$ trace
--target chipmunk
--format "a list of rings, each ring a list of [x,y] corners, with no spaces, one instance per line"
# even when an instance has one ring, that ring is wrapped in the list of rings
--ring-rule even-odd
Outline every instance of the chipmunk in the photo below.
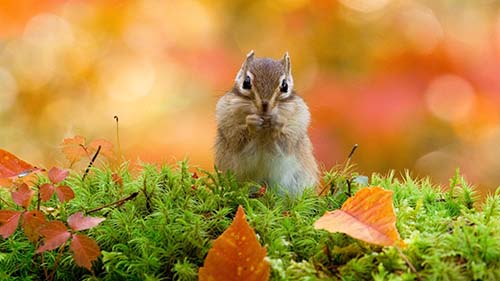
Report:
[[[223,171],[231,170],[240,181],[251,181],[272,186],[278,186],[281,193],[288,193],[293,196],[301,194],[305,188],[314,186],[318,181],[318,168],[313,153],[312,145],[307,132],[310,121],[310,115],[307,105],[295,92],[289,56],[287,52],[281,60],[275,60],[267,58],[256,58],[252,50],[247,56],[235,79],[235,83],[232,89],[220,98],[216,106],[217,134],[215,148],[215,162],[217,168]]]

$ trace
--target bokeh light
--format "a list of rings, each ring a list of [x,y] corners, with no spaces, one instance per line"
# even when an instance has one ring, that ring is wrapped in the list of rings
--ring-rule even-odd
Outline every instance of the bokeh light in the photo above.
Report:
[[[121,148],[128,159],[162,163],[189,158],[194,165],[209,169],[213,168],[213,147],[215,132],[214,110],[218,98],[231,88],[237,71],[249,50],[255,50],[257,56],[280,58],[286,50],[291,56],[296,90],[308,103],[312,117],[310,132],[318,160],[326,169],[344,161],[353,144],[358,143],[360,147],[353,159],[360,173],[410,170],[420,176],[429,176],[444,184],[459,166],[469,179],[485,192],[500,185],[499,161],[500,119],[500,2],[485,0],[470,1],[378,0],[209,1],[205,0],[170,1],[97,1],[25,0],[21,6],[15,1],[0,1],[0,141],[0,146],[39,166],[67,165],[57,146],[63,138],[78,134],[90,139],[103,138],[116,141],[115,115],[119,116]]]
[[[426,93],[426,98],[427,104],[431,112],[437,117],[446,121],[453,122],[457,122],[469,117],[469,115],[474,107],[475,97],[474,89],[472,87],[466,80],[454,75],[445,75],[435,78],[430,84]]]
[[[339,0],[342,4],[351,9],[361,12],[367,13],[374,12],[381,9],[385,6],[391,1],[389,0]]]

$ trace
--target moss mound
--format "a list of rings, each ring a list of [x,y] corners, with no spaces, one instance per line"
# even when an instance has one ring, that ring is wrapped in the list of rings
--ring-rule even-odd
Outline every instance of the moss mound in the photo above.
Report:
[[[94,274],[76,266],[68,250],[62,257],[55,276],[56,280],[131,280],[196,280],[198,270],[213,242],[231,223],[238,205],[243,205],[250,224],[254,227],[262,245],[266,245],[272,269],[271,280],[416,280],[420,277],[425,280],[500,280],[500,197],[498,192],[476,207],[474,191],[458,173],[450,181],[448,191],[442,191],[427,180],[416,180],[407,175],[398,180],[391,174],[384,176],[375,174],[369,180],[369,185],[378,186],[394,191],[394,205],[396,210],[398,230],[408,246],[403,252],[418,274],[413,271],[394,247],[378,247],[351,238],[343,234],[314,230],[312,225],[325,211],[339,208],[349,195],[359,189],[363,180],[348,180],[345,175],[335,172],[326,173],[325,178],[331,188],[327,196],[318,196],[312,191],[306,192],[299,198],[281,197],[272,189],[259,196],[248,196],[258,194],[252,184],[240,184],[229,175],[199,171],[195,177],[184,162],[177,167],[163,167],[159,169],[147,165],[138,177],[132,177],[125,165],[118,171],[123,183],[116,182],[109,169],[93,169],[84,182],[78,174],[71,175],[65,182],[75,190],[76,198],[63,206],[54,204],[53,216],[63,219],[74,212],[102,207],[136,193],[135,198],[94,211],[93,216],[105,216],[106,220],[99,226],[90,230],[88,235],[96,239],[102,251],[102,256],[94,265]],[[19,229],[12,237],[0,240],[0,280],[39,280],[43,274],[40,256],[33,255],[35,248]],[[43,262],[49,269],[58,255],[54,252],[45,253]],[[8,201],[11,197],[2,189],[0,196]],[[40,177],[39,182],[47,181]]]

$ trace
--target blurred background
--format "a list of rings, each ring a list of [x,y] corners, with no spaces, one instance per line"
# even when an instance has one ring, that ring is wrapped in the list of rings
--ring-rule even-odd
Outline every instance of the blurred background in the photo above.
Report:
[[[353,159],[361,173],[411,170],[415,176],[429,175],[435,181],[445,184],[458,166],[484,192],[500,186],[500,2],[491,0],[331,0],[219,1],[167,0],[121,1],[1,0],[0,5],[0,147],[31,163],[48,167],[65,163],[59,146],[63,138],[78,134],[90,139],[105,138],[116,143],[116,127],[113,116],[119,116],[121,149],[129,159],[161,163],[189,158],[192,164],[211,170],[213,163],[213,142],[215,134],[214,107],[218,98],[231,88],[234,77],[248,51],[254,49],[258,56],[280,58],[286,50],[291,56],[296,89],[309,104],[312,117],[310,132],[318,159],[326,169],[344,161],[354,143],[361,145]]]

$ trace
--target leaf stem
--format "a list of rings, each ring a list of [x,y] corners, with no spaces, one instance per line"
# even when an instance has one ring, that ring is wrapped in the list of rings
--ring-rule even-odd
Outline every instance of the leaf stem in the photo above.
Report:
[[[62,256],[63,250],[65,246],[66,243],[65,243],[59,247],[58,254],[55,260],[52,272],[49,277],[48,280],[50,281],[54,280],[54,279],[58,264]]]

